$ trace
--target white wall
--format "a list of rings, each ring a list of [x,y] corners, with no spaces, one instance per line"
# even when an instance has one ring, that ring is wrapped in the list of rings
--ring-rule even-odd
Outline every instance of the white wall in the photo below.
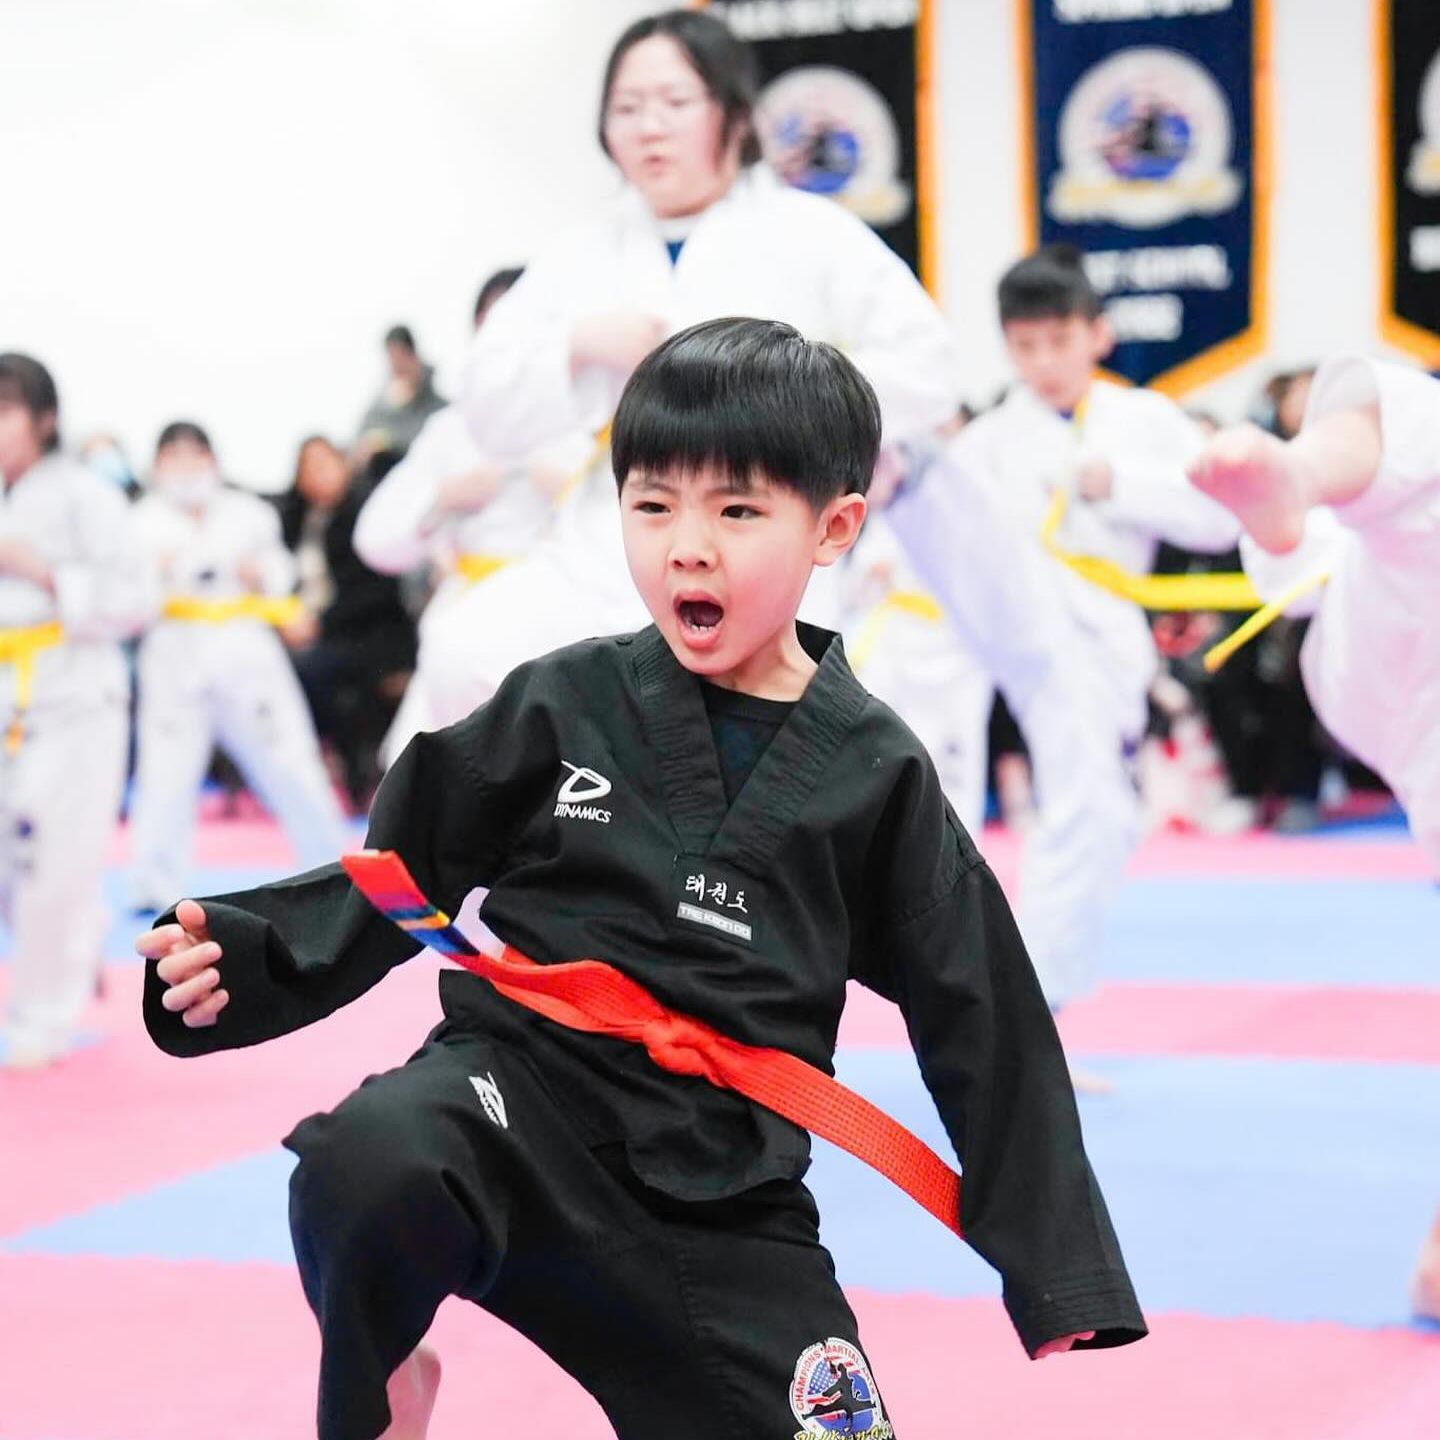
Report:
[[[391,321],[409,321],[442,370],[460,354],[474,291],[490,269],[516,260],[614,184],[592,138],[600,68],[614,34],[653,5],[634,0],[5,0],[6,42],[0,49],[0,116],[5,194],[0,220],[0,347],[32,350],[56,369],[71,438],[97,427],[117,429],[142,461],[161,423],[182,413],[207,423],[235,476],[270,487],[286,478],[298,437],[315,428],[346,436],[383,373],[379,337]],[[1275,0],[1276,124],[1272,353],[1282,363],[1349,346],[1375,348],[1370,0]],[[964,335],[967,390],[980,398],[1005,377],[993,315],[993,283],[1022,243],[1013,0],[938,0],[944,304]],[[1266,365],[1197,397],[1239,414]]]

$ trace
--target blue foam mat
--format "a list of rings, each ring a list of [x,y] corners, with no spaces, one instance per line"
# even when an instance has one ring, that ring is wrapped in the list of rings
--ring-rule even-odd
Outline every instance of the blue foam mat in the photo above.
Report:
[[[1144,1306],[1154,1310],[1375,1326],[1406,1324],[1405,1288],[1419,1245],[1440,1198],[1440,1068],[1223,1059],[1107,1059],[1089,1064],[1119,1083],[1117,1095],[1081,1104],[1087,1143]],[[277,1147],[12,1237],[3,1250],[290,1265],[285,1188],[293,1157]],[[843,1282],[880,1291],[957,1297],[997,1293],[998,1279],[975,1255],[878,1175],[827,1145],[819,1144],[811,1177]],[[840,1075],[948,1154],[939,1123],[908,1054],[855,1050],[841,1054]]]

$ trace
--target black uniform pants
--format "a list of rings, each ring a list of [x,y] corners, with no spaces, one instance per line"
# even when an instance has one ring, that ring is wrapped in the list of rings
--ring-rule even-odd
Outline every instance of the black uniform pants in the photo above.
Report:
[[[787,1440],[808,1430],[885,1439],[892,1433],[828,1253],[819,1242],[814,1201],[799,1181],[774,1181],[732,1199],[692,1203],[673,1200],[641,1185],[624,1166],[622,1150],[587,1146],[523,1054],[483,1037],[442,1026],[405,1066],[368,1080],[334,1111],[304,1120],[285,1143],[300,1157],[291,1185],[291,1226],[303,1284],[322,1331],[318,1430],[321,1440],[369,1440],[387,1425],[386,1379],[423,1338],[441,1301],[453,1292],[471,1300],[532,1339],[597,1398],[622,1440],[741,1435]],[[506,1433],[525,1434],[526,1416],[507,1419]]]

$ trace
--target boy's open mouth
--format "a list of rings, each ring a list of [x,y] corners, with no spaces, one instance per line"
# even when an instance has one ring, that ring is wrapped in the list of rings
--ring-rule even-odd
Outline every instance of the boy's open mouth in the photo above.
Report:
[[[683,635],[689,644],[702,643],[715,638],[724,616],[724,608],[716,601],[705,599],[682,599],[675,601],[675,609]]]

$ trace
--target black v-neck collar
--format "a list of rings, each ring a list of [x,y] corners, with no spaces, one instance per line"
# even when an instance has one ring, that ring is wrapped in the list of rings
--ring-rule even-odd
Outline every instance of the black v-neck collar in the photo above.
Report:
[[[636,635],[633,663],[647,739],[657,759],[661,786],[682,853],[713,858],[755,873],[772,859],[784,835],[863,708],[867,696],[849,668],[839,636],[801,623],[797,628],[803,646],[819,664],[816,673],[733,802],[727,807],[715,745],[698,680],[678,662],[658,629],[652,626]]]

